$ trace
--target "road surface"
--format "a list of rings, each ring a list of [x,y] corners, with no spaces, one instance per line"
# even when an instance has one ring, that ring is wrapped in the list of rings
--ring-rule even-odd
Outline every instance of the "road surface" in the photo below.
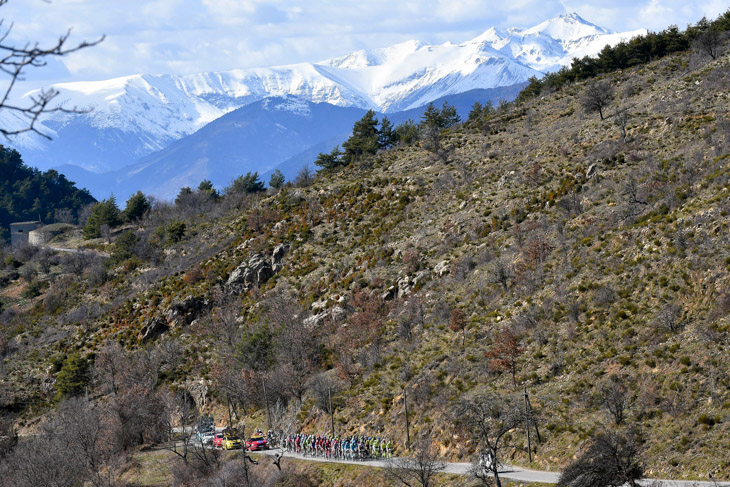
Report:
[[[539,483],[555,484],[560,476],[559,472],[531,470],[506,464],[500,472],[500,477],[517,481]],[[658,479],[645,479],[640,482],[644,486],[669,487],[730,487],[730,483],[724,482],[693,481]],[[348,460],[329,460],[317,457],[306,457],[302,455],[284,451],[284,457],[294,458],[307,461],[341,463],[358,465],[379,468],[384,468],[388,466],[387,461],[373,460],[354,461]],[[445,473],[461,475],[468,475],[471,463],[462,463],[446,462]],[[281,453],[281,448],[256,452],[257,453],[275,456]]]
[[[500,477],[523,482],[556,484],[561,472],[532,470],[506,464],[500,472]],[[305,461],[350,464],[378,468],[384,468],[388,467],[388,462],[380,460],[338,460],[304,456],[277,448],[268,450],[258,451],[253,453],[274,456],[280,455],[283,451],[285,458],[294,458]],[[642,479],[639,484],[648,487],[730,487],[730,482],[694,481],[662,479]],[[445,473],[461,475],[468,475],[472,464],[468,463],[445,462]],[[179,433],[193,430],[188,428],[173,428],[173,431]],[[223,428],[216,428],[217,431]]]

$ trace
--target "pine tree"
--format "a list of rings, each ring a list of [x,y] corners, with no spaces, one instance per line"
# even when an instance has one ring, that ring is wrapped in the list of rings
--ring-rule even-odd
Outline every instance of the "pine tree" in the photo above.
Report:
[[[378,121],[373,110],[369,110],[363,118],[356,122],[353,127],[353,134],[343,145],[344,153],[342,158],[345,165],[360,159],[365,155],[372,155],[376,153],[379,147],[379,132],[377,127]]]
[[[269,187],[278,190],[283,186],[285,182],[285,178],[282,172],[277,168],[272,174],[269,183]]]
[[[428,128],[434,128],[441,129],[443,124],[442,118],[441,111],[435,107],[435,106],[431,101],[427,106],[422,117],[421,125]]]
[[[90,366],[89,362],[86,358],[81,356],[78,352],[74,352],[67,357],[56,377],[57,396],[58,400],[65,396],[75,396],[83,394],[90,381],[90,376],[89,372]]]
[[[151,206],[146,196],[140,191],[138,191],[130,197],[127,201],[125,209],[123,213],[124,220],[128,222],[135,222],[141,220],[146,213],[150,210]]]
[[[393,125],[388,118],[384,116],[380,122],[379,141],[379,147],[382,149],[387,149],[391,147],[397,143],[398,139]]]
[[[339,146],[335,146],[330,153],[320,153],[314,163],[318,166],[324,169],[333,169],[344,164],[344,161],[342,156],[343,154]]]
[[[456,108],[452,105],[445,101],[442,107],[441,112],[441,121],[442,125],[441,128],[449,128],[454,126],[460,123],[461,121],[460,117],[457,112]]]
[[[468,116],[468,123],[476,123],[482,118],[483,114],[483,105],[477,100],[473,105],[471,110]]]
[[[259,178],[258,172],[247,172],[247,173],[234,179],[230,186],[225,190],[226,194],[247,193],[255,193],[265,191],[265,185]]]
[[[97,238],[101,236],[101,229],[102,225],[107,225],[112,228],[122,223],[121,214],[116,204],[115,198],[112,194],[109,199],[103,200],[92,207],[91,213],[83,230],[83,238],[88,239]]]
[[[417,141],[419,137],[419,129],[417,124],[413,120],[409,119],[404,122],[398,125],[395,129],[395,137],[396,141],[407,145],[411,145]]]

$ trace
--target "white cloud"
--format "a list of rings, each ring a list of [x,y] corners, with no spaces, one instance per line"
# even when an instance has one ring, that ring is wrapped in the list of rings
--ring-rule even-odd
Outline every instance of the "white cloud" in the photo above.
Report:
[[[645,27],[657,30],[674,23],[682,27],[706,15],[711,18],[728,9],[723,0],[616,0],[610,3],[600,0],[399,0],[189,0],[50,0],[10,0],[0,11],[0,16],[14,22],[13,38],[51,42],[73,26],[72,40],[95,39],[104,34],[108,37],[102,44],[63,59],[73,79],[96,79],[135,73],[196,72],[320,60],[344,54],[355,49],[382,47],[412,38],[427,42],[464,41],[491,27],[528,27],[557,14],[575,11],[591,22],[616,30],[627,30]]]

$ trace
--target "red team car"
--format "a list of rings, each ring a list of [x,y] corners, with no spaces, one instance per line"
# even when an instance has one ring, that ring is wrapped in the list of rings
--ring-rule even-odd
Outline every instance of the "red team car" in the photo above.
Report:
[[[268,442],[263,434],[255,434],[248,439],[245,444],[246,448],[252,451],[268,449]]]

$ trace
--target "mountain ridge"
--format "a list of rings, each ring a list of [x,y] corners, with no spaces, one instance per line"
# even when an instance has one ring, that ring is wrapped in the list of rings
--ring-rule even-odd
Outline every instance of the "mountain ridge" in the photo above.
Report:
[[[573,55],[596,54],[604,45],[602,38],[614,43],[636,36],[640,31],[615,34],[587,22],[576,15],[558,16],[528,30],[512,29],[506,32],[488,29],[493,40],[489,43],[483,35],[459,44],[428,45],[418,41],[408,41],[384,48],[359,51],[337,58],[318,62],[177,76],[141,74],[94,82],[78,82],[53,85],[67,105],[94,108],[92,112],[82,115],[62,115],[43,121],[44,130],[56,140],[49,142],[22,136],[15,139],[13,146],[22,152],[30,163],[40,168],[56,167],[62,164],[74,164],[94,172],[103,172],[120,168],[167,146],[172,142],[192,133],[226,113],[269,96],[295,95],[316,103],[320,102],[391,112],[406,110],[425,104],[434,99],[474,89],[510,86],[569,63]],[[73,149],[86,141],[92,141],[81,151]],[[563,39],[558,41],[543,32],[549,31]]]

